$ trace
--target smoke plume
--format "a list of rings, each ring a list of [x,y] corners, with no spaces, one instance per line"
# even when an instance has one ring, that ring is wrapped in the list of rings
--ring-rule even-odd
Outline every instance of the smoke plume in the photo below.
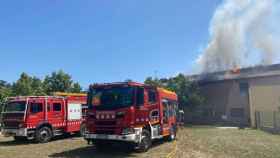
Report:
[[[203,72],[221,71],[238,67],[243,67],[261,64],[265,65],[275,63],[280,51],[279,47],[280,43],[280,15],[279,13],[280,9],[279,0],[224,0],[220,6],[218,6],[212,18],[209,31],[210,33],[210,40],[206,47],[204,48],[202,53],[197,60],[198,63],[201,67]]]

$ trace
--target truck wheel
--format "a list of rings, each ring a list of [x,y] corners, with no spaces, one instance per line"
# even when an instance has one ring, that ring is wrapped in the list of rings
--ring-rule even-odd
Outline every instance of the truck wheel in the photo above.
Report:
[[[18,142],[25,141],[28,139],[26,137],[18,136],[14,136],[14,140]]]
[[[81,124],[80,129],[80,136],[84,137],[86,130],[86,125],[85,124]]]
[[[36,131],[36,141],[40,143],[45,143],[50,141],[52,137],[52,132],[50,128],[46,127],[41,127],[40,129]]]
[[[137,144],[136,148],[138,152],[147,152],[149,149],[152,143],[151,136],[150,132],[148,130],[144,129],[142,131],[141,138],[141,142],[138,144]]]
[[[168,138],[169,141],[174,141],[176,138],[176,126],[173,125],[170,130],[170,134]]]

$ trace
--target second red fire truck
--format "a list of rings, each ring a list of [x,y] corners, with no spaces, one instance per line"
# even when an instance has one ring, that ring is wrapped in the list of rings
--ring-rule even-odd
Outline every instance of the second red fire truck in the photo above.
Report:
[[[140,151],[147,151],[151,145],[154,139],[160,139],[165,137],[170,140],[174,140],[176,136],[177,126],[176,117],[178,110],[177,95],[173,92],[160,88],[133,82],[124,82],[126,83],[95,84],[90,86],[88,96],[88,103],[89,109],[86,118],[86,123],[87,129],[84,137],[89,143],[93,143],[98,147],[103,147],[113,142],[126,142],[134,145],[135,148]]]
[[[15,140],[30,139],[34,139],[37,141],[42,143],[50,141],[53,136],[60,135],[67,133],[72,133],[79,132],[84,133],[85,126],[83,123],[84,119],[84,115],[87,110],[86,101],[86,94],[62,93],[55,93],[55,96],[35,96],[15,97],[9,98],[7,103],[4,107],[2,115],[2,131],[1,131],[4,136],[13,136]]]

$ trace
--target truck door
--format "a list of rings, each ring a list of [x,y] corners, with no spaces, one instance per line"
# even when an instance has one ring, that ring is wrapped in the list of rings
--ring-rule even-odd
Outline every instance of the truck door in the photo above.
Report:
[[[57,99],[53,100],[51,98],[48,102],[48,120],[52,125],[55,128],[60,128],[65,126],[65,116],[64,114],[65,110],[64,106],[65,104],[63,99]]]
[[[35,128],[39,123],[44,121],[45,119],[46,114],[45,113],[45,103],[44,99],[30,99],[28,104],[27,117],[27,124],[32,127]]]
[[[172,123],[171,118],[172,113],[171,112],[172,110],[170,108],[169,101],[166,99],[162,99],[162,109],[163,121],[162,119],[163,125],[163,135],[169,135],[170,127],[172,126],[171,123]]]

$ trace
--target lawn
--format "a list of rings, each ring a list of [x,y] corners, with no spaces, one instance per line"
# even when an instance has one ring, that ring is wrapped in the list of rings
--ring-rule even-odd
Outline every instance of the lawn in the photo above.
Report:
[[[257,130],[251,129],[243,129],[220,128],[200,126],[195,126],[184,129],[180,132],[179,137],[178,146],[177,157],[198,157],[217,158],[221,157],[236,158],[276,158],[280,157],[280,135],[274,135]]]
[[[162,158],[167,157],[186,158],[190,157],[197,158],[218,158],[222,157],[237,158],[267,158],[280,157],[280,136],[271,134],[256,130],[248,129],[243,130],[227,128],[223,129],[209,126],[194,126],[190,127],[182,128],[178,134],[177,142],[167,142],[161,141],[155,142],[152,148],[146,153],[136,153],[133,151],[129,151],[122,146],[116,145],[103,151],[98,151],[92,146],[87,145],[83,139],[78,137],[62,138],[58,138],[50,143],[44,144],[26,143],[28,142],[17,143],[8,138],[0,138],[0,158],[14,158],[18,157],[23,158],[30,158],[47,157],[58,158],[62,157],[69,158],[113,158],[132,157],[136,158],[157,157]]]

